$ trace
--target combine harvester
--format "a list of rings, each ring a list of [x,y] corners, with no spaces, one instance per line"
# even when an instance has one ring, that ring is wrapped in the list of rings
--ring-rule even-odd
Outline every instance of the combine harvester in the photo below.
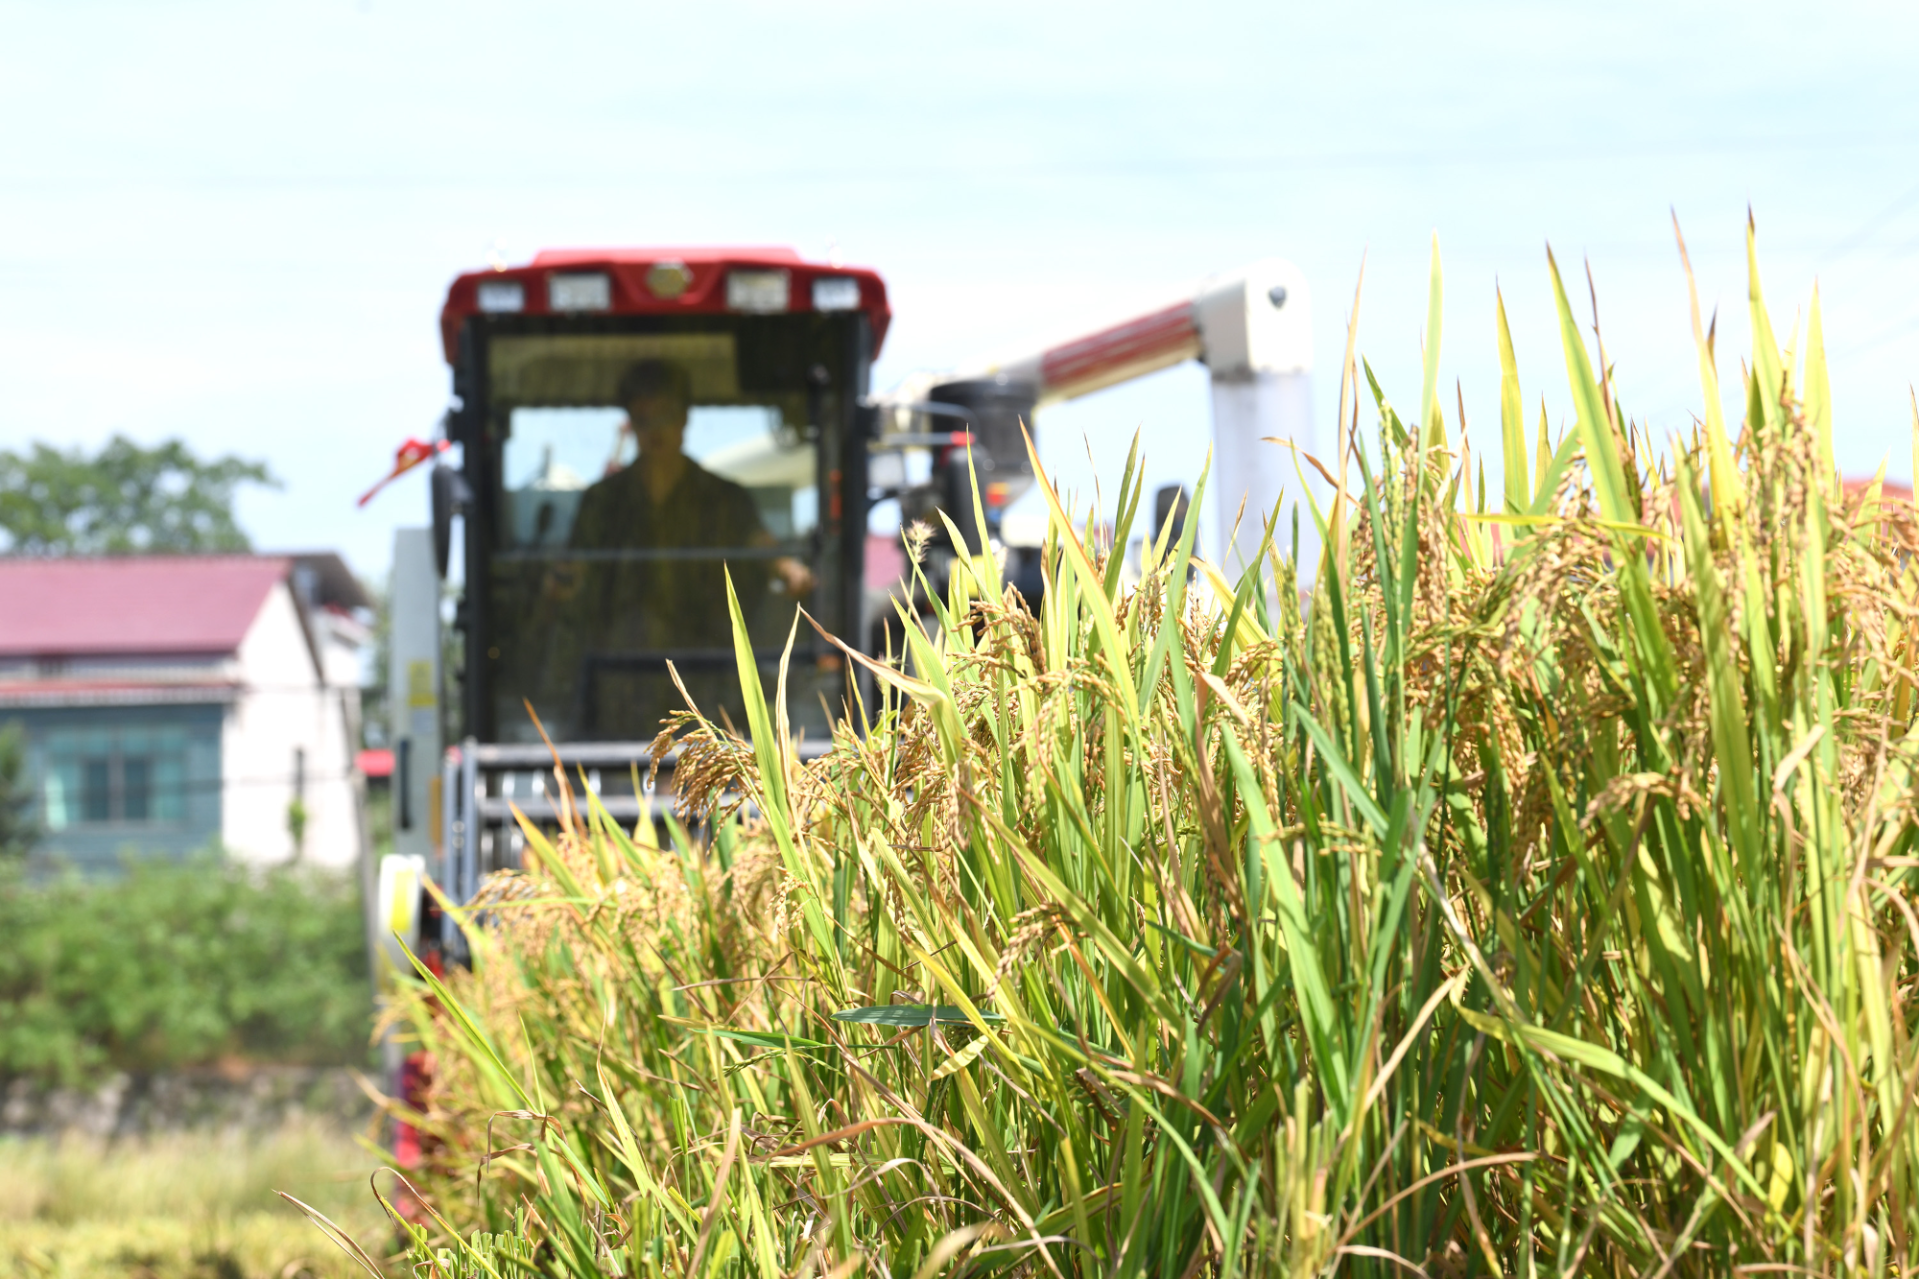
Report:
[[[977,552],[1005,551],[1014,581],[1036,577],[1038,547],[1004,545],[1002,515],[1034,482],[1020,427],[1041,409],[1193,359],[1212,371],[1214,558],[1233,568],[1251,554],[1296,462],[1267,436],[1310,444],[1311,315],[1307,283],[1291,264],[1270,259],[1208,281],[1174,304],[1047,348],[871,391],[868,378],[892,320],[884,283],[874,271],[805,261],[786,249],[544,251],[525,266],[470,272],[452,282],[440,320],[454,394],[439,437],[403,446],[393,475],[431,461],[432,526],[397,533],[391,582],[395,853],[381,866],[371,927],[403,972],[395,935],[437,963],[461,960],[461,934],[420,889],[428,874],[455,904],[469,900],[489,871],[518,865],[523,839],[509,809],[551,823],[553,758],[593,788],[615,819],[635,821],[660,717],[682,705],[669,662],[703,711],[742,724],[723,574],[730,571],[769,688],[799,603],[830,632],[876,649],[897,581],[884,566],[898,538],[868,539],[871,508],[894,499],[908,521],[946,513]],[[788,673],[789,712],[807,750],[825,744],[849,677],[839,653],[801,626]],[[967,467],[970,443],[987,525],[977,528]],[[929,561],[935,575],[960,549],[935,543]]]

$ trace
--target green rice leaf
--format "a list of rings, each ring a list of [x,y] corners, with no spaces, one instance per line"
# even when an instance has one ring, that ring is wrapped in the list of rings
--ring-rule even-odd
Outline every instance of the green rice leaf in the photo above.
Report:
[[[832,1020],[904,1028],[931,1025],[935,1023],[971,1024],[964,1009],[950,1005],[897,1004],[884,1006],[867,1006],[831,1013]],[[989,1022],[1001,1022],[1005,1020],[1002,1015],[981,1011],[980,1017]]]

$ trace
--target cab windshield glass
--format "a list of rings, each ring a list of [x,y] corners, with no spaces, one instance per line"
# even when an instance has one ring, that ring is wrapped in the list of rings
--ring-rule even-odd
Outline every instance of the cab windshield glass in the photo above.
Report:
[[[537,740],[526,702],[555,739],[648,740],[689,695],[704,714],[744,726],[726,590],[730,576],[754,650],[774,664],[800,604],[818,617],[836,576],[832,556],[824,554],[821,524],[841,403],[818,362],[776,358],[783,344],[762,334],[745,346],[734,332],[501,335],[488,352],[489,498],[487,508],[486,679],[495,740]],[[805,626],[788,692],[796,729],[827,732],[822,696],[839,701],[837,661],[822,659],[810,627]]]

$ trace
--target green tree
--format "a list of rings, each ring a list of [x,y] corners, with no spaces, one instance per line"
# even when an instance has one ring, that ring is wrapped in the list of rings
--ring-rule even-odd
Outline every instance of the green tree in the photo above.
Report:
[[[17,722],[0,723],[0,861],[23,858],[31,851],[39,830],[32,811],[32,796],[25,768],[26,738],[24,728]]]
[[[245,551],[251,546],[233,515],[234,492],[241,484],[280,485],[264,464],[229,455],[204,461],[177,438],[148,449],[118,434],[96,454],[36,443],[24,452],[0,451],[0,551],[33,555]]]

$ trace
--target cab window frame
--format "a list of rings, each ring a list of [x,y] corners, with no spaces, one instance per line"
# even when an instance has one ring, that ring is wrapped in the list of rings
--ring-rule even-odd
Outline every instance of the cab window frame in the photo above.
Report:
[[[757,559],[802,554],[818,581],[808,608],[833,634],[859,635],[861,573],[868,506],[865,458],[870,412],[866,410],[872,331],[864,313],[793,313],[782,315],[482,315],[470,317],[461,330],[454,373],[456,407],[448,419],[449,436],[461,446],[459,463],[471,494],[462,535],[463,596],[454,615],[466,672],[482,672],[479,679],[446,672],[462,685],[441,698],[442,707],[458,707],[460,731],[482,741],[503,741],[492,664],[499,660],[491,591],[492,565],[513,557],[565,558],[566,548],[517,553],[505,547],[506,496],[503,484],[505,433],[514,406],[491,403],[487,360],[493,340],[502,337],[731,333],[735,337],[740,403],[772,403],[775,396],[802,397],[806,411],[799,427],[817,427],[815,469],[818,515],[809,535],[771,547],[730,549],[726,555]],[[832,662],[837,656],[804,626],[794,645],[793,665]],[[756,654],[769,677],[779,660],[780,650],[756,643]],[[676,654],[697,664],[730,656],[730,650]]]

